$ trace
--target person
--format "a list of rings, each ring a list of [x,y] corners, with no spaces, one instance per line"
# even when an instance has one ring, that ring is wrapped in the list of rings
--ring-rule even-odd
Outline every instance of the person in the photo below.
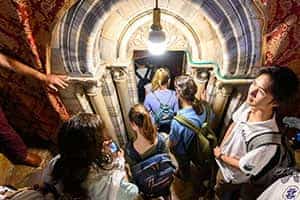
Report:
[[[8,159],[14,163],[19,164],[23,164],[35,167],[39,166],[41,162],[41,158],[36,154],[28,152],[27,148],[25,144],[21,138],[9,124],[1,107],[0,108],[0,138],[1,150]],[[0,52],[0,66],[7,69],[11,70],[23,75],[34,78],[41,81],[43,83],[48,87],[54,90],[58,90],[58,87],[63,89],[68,86],[67,80],[67,76],[48,74],[44,74],[23,63],[20,62]]]
[[[45,185],[50,185],[54,186],[60,196],[68,196],[72,199],[95,199],[128,200],[135,199],[138,194],[138,189],[135,185],[128,182],[125,170],[125,162],[123,150],[117,148],[106,133],[104,125],[99,115],[87,113],[81,113],[74,116],[64,123],[59,131],[58,142],[59,154],[53,158],[43,172],[42,179]]]
[[[300,183],[300,174],[299,169],[293,168],[289,168],[291,169],[283,169],[287,171],[283,173],[287,175],[279,179],[267,188],[257,199],[260,200],[270,200],[268,199],[276,200],[291,199],[295,199],[293,200],[299,199],[300,191],[299,185]]]
[[[146,95],[144,105],[151,114],[153,120],[158,126],[160,132],[165,132],[169,134],[171,121],[173,116],[178,110],[178,100],[176,96],[175,91],[168,89],[170,84],[170,71],[166,68],[160,68],[156,70],[151,83],[152,85],[152,92]],[[165,121],[163,114],[165,111]],[[163,104],[165,107],[163,108]]]
[[[190,179],[191,171],[190,167],[192,161],[195,166],[202,172],[203,176],[201,179],[207,179],[206,175],[209,176],[209,166],[205,166],[201,163],[200,163],[197,155],[199,154],[200,144],[199,138],[193,130],[184,125],[178,121],[174,119],[171,124],[171,128],[169,138],[169,147],[171,151],[174,155],[178,163],[178,170],[176,176],[181,179],[186,181]],[[177,112],[177,116],[182,116],[194,124],[196,127],[201,128],[203,123],[208,119],[205,119],[209,116],[209,118],[213,118],[213,114],[210,117],[207,109],[203,109],[203,103],[194,96],[197,92],[197,86],[194,81],[193,78],[187,75],[182,75],[175,78],[175,88],[178,99],[181,106],[181,109]]]
[[[131,174],[134,174],[134,169],[133,171],[134,166],[156,155],[168,154],[168,149],[166,143],[166,135],[163,135],[163,133],[158,133],[156,128],[151,121],[151,117],[149,113],[145,107],[141,104],[136,104],[130,109],[129,114],[129,120],[132,128],[135,132],[137,137],[136,137],[135,141],[129,142],[126,146],[125,154],[125,158],[128,163],[131,170]],[[167,192],[162,191],[162,195],[166,199],[170,199],[170,192],[169,187],[173,179],[168,183],[164,182],[164,186],[167,184],[166,188]],[[164,188],[160,187],[161,190],[164,190]],[[144,195],[147,196],[147,194]]]
[[[135,73],[137,81],[137,86],[138,98],[139,102],[144,102],[146,96],[151,90],[151,77],[154,70],[154,67],[150,65],[146,64],[141,64],[139,60],[135,60],[135,64],[134,62],[135,68]]]
[[[276,169],[276,165],[270,166],[279,162],[274,160],[278,159],[282,160],[284,155],[281,140],[281,136],[275,119],[276,115],[276,111],[283,104],[288,102],[291,97],[296,94],[298,86],[298,78],[288,67],[274,67],[261,68],[258,77],[254,80],[249,89],[247,99],[232,116],[233,122],[227,130],[220,146],[214,148],[214,153],[219,169],[216,180],[216,184],[215,188],[217,197],[221,199],[234,199],[238,194],[244,199],[256,199],[259,194],[263,191],[266,185],[262,182],[258,185],[248,184],[249,182],[258,181],[257,177],[266,177],[270,175],[270,171]],[[262,136],[268,136],[272,142],[263,144],[265,138],[259,139]],[[249,148],[250,143],[257,148],[253,149]]]

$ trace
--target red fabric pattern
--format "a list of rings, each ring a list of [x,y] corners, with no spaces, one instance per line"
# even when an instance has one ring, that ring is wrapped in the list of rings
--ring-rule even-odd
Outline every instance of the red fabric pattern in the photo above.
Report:
[[[290,0],[260,0],[265,10],[266,22],[266,46],[264,54],[264,65],[278,65],[287,66],[297,73],[300,76],[300,11],[300,1]],[[300,117],[300,104],[298,103],[300,99],[299,91],[295,106],[290,106],[290,108],[286,108],[282,114],[283,116],[288,115]]]
[[[45,56],[46,46],[50,41],[51,31],[51,27],[56,15],[64,5],[64,0],[8,0],[4,1],[0,1],[0,49],[6,53],[44,73],[45,71]],[[46,140],[51,139],[55,141],[57,131],[62,121],[69,117],[67,112],[64,106],[56,94],[49,94],[41,84],[35,80],[29,79],[0,68],[0,100],[6,115],[10,123],[20,134],[29,135],[38,135]]]
[[[299,1],[289,0],[260,0],[265,10],[266,20],[266,50],[264,53],[264,65],[283,65],[287,66],[291,68],[298,74],[300,74],[299,64],[300,64],[300,3]]]

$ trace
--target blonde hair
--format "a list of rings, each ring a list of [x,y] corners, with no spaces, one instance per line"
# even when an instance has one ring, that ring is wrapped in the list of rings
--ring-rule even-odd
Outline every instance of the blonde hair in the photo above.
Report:
[[[140,104],[136,104],[130,109],[129,114],[129,120],[137,125],[140,129],[143,136],[152,144],[154,144],[155,140],[156,136],[157,138],[157,133],[155,125],[153,125],[150,115],[150,114],[144,106],[145,105]]]
[[[158,89],[162,86],[168,84],[169,84],[170,77],[170,73],[168,69],[166,68],[161,68],[157,69],[152,79],[152,83],[151,81],[152,86],[152,90],[153,92]]]

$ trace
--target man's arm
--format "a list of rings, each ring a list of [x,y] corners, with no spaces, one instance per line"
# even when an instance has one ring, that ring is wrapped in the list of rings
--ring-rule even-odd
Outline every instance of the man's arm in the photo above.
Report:
[[[216,158],[225,163],[238,169],[240,168],[239,165],[239,159],[238,159],[234,157],[229,156],[222,154],[221,150],[219,146],[218,146],[214,148],[214,154]],[[221,143],[221,145],[231,136],[233,127],[235,126],[235,123],[231,123],[225,134]]]
[[[20,74],[30,77],[32,77],[43,82],[44,83],[50,88],[56,91],[57,91],[57,86],[64,89],[68,86],[67,81],[67,76],[61,75],[44,74],[23,63],[20,62],[4,54],[0,53],[0,66],[1,66],[10,70],[12,70]]]

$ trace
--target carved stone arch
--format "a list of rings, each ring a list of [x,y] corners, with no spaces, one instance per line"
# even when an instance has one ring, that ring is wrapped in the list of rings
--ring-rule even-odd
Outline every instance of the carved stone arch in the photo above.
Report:
[[[114,100],[118,99],[117,92],[113,86],[110,72],[106,70],[106,66],[130,66],[130,53],[134,48],[131,44],[140,30],[142,36],[147,37],[145,29],[151,22],[153,4],[152,0],[80,0],[67,11],[64,16],[57,24],[51,41],[51,60],[52,72],[66,72],[70,75],[79,77],[87,77],[98,83],[102,84],[102,90],[94,89],[100,85],[91,86],[87,84],[79,86],[74,85],[64,93],[62,98],[68,107],[75,108],[80,105],[82,110],[91,112],[97,109],[99,113],[102,108],[92,103],[86,96],[97,93],[105,96],[101,99],[105,102],[110,112],[113,124],[110,120],[110,127],[122,135],[124,131],[123,119],[118,114],[122,112],[119,104]],[[260,64],[263,26],[255,6],[255,1],[213,0],[171,0],[167,1],[161,1],[162,21],[167,31],[177,30],[177,34],[185,42],[181,49],[190,51],[194,60],[206,60],[218,63],[221,69],[221,75],[226,78],[247,77],[253,67]],[[134,99],[134,84],[130,83],[133,79],[133,75],[129,73],[128,83],[129,97]],[[110,91],[110,97],[106,94]]]
[[[167,50],[185,50],[191,53],[193,58],[197,59],[201,58],[201,53],[200,40],[198,35],[190,24],[188,23],[182,18],[174,13],[164,9],[161,9],[161,21],[163,28],[166,33],[167,39]],[[146,50],[147,48],[146,42],[149,29],[152,23],[152,9],[144,12],[132,19],[124,29],[118,38],[117,51],[117,59],[125,60],[132,57],[132,53],[134,49],[141,50]]]
[[[161,6],[162,9],[173,13],[179,16],[187,22],[191,21],[196,25],[192,18],[192,15],[199,17],[199,21],[206,20],[210,25],[217,36],[222,50],[219,61],[221,65],[223,75],[229,76],[242,76],[248,74],[252,67],[260,63],[261,49],[261,37],[262,27],[259,20],[259,16],[255,8],[255,4],[251,1],[213,0],[211,1],[197,0],[190,1],[180,0],[163,2]],[[111,15],[118,16],[113,19],[119,18],[120,26],[128,22],[133,18],[143,12],[148,11],[152,5],[141,0],[137,1],[125,1],[117,0],[113,1],[89,0],[77,2],[66,14],[60,24],[60,54],[69,72],[84,73],[94,73],[95,67],[101,63],[101,54],[111,54],[115,56],[117,49],[114,38],[109,38],[103,37],[105,22]],[[204,33],[199,33],[201,28],[195,28],[191,25],[199,38],[205,42],[203,38]],[[129,11],[126,16],[126,12],[120,13],[120,7],[127,5]],[[122,28],[115,33],[121,33]]]

